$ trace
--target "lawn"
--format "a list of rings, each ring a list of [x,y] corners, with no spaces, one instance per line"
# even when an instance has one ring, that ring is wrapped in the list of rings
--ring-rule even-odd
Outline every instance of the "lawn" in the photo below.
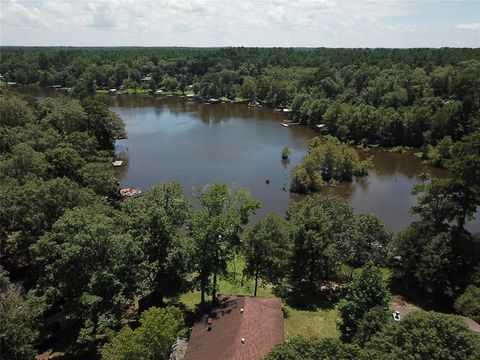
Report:
[[[125,88],[127,89],[120,90],[116,93],[119,94],[149,94],[149,89],[139,89]]]
[[[285,338],[300,335],[306,336],[329,337],[338,337],[339,333],[336,326],[338,316],[335,308],[321,309],[317,309],[312,311],[294,308],[284,303],[284,311],[285,315],[284,326],[284,330]],[[253,295],[254,283],[253,279],[244,279],[242,286],[242,272],[244,265],[243,259],[237,258],[234,262],[230,263],[229,268],[230,274],[235,274],[235,280],[232,275],[228,279],[224,278],[220,279],[218,286],[218,294],[245,295]],[[200,291],[184,293],[179,300],[188,308],[193,310],[196,305],[200,303]],[[271,297],[275,296],[266,284],[259,283],[257,292],[257,296],[267,297]]]

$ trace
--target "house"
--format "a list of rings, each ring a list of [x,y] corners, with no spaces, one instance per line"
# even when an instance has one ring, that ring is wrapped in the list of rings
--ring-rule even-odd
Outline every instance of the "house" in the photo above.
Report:
[[[152,78],[151,76],[145,76],[140,80],[144,83],[149,84],[151,82]]]
[[[283,316],[281,299],[243,296],[220,296],[218,306],[208,315],[194,325],[191,332],[185,360],[256,360],[263,359],[274,346],[283,341],[284,334],[283,325]]]

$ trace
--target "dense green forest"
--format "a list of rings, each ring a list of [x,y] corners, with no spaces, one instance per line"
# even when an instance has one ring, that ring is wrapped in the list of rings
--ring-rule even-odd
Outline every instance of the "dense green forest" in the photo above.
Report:
[[[88,354],[106,359],[168,359],[172,343],[216,299],[220,281],[238,282],[230,265],[240,258],[243,264],[241,281],[253,280],[252,296],[264,285],[291,307],[302,309],[334,308],[339,318],[339,339],[291,338],[272,350],[267,359],[364,359],[433,358],[477,359],[480,355],[480,340],[457,318],[432,312],[415,312],[393,324],[388,306],[393,293],[417,300],[427,308],[465,315],[480,322],[480,237],[464,228],[480,206],[479,51],[471,49],[407,50],[280,49],[2,48],[1,72],[7,81],[74,87],[71,95],[39,102],[9,89],[0,89],[0,337],[3,359],[31,359],[39,352],[58,346],[72,359]],[[202,97],[223,96],[257,100],[273,107],[291,106],[293,119],[309,125],[325,124],[332,137],[312,140],[295,180],[300,188],[312,190],[324,181],[349,179],[364,174],[367,166],[345,142],[421,145],[451,173],[446,179],[432,179],[412,189],[418,201],[411,211],[417,218],[396,236],[373,214],[357,214],[346,200],[339,197],[312,195],[291,204],[283,214],[272,214],[257,223],[248,225],[250,218],[261,205],[246,189],[213,183],[198,190],[195,207],[178,183],[155,184],[141,198],[116,199],[118,184],[110,165],[115,140],[126,136],[122,120],[108,109],[109,96],[94,93],[98,88],[115,86],[182,89],[191,84]],[[188,311],[179,296],[198,291],[201,300],[196,312]],[[67,334],[51,326],[58,313],[72,321]],[[151,74],[151,82],[143,85],[142,78]]]
[[[323,130],[343,141],[368,144],[420,146],[425,143],[435,145],[448,135],[455,141],[480,127],[480,49],[349,49],[217,48],[205,49],[183,48],[25,48],[3,47],[0,73],[8,80],[23,84],[38,84],[42,87],[57,85],[72,88],[78,94],[93,92],[97,89],[117,88],[183,91],[191,87],[200,98],[225,98],[257,101],[270,107],[291,107],[293,120],[314,128],[324,124]]]

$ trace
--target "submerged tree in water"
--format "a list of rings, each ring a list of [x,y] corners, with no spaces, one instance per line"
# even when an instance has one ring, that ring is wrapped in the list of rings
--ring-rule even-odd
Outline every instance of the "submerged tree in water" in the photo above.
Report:
[[[307,145],[308,153],[302,160],[302,162],[294,167],[291,172],[291,192],[301,192],[318,191],[325,181],[352,181],[354,177],[360,177],[368,174],[369,159],[365,160],[360,160],[359,156],[355,150],[347,144],[340,142],[337,138],[330,136],[326,136],[323,141],[318,137],[309,141]]]

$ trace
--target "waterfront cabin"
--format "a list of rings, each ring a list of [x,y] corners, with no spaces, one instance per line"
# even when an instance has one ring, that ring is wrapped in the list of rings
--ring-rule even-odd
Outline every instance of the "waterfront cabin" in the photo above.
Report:
[[[110,94],[114,94],[118,91],[117,90],[116,88],[113,88],[109,89],[109,91]]]
[[[117,160],[113,162],[112,161],[112,166],[114,167],[118,167],[122,166],[123,162],[122,160]]]

